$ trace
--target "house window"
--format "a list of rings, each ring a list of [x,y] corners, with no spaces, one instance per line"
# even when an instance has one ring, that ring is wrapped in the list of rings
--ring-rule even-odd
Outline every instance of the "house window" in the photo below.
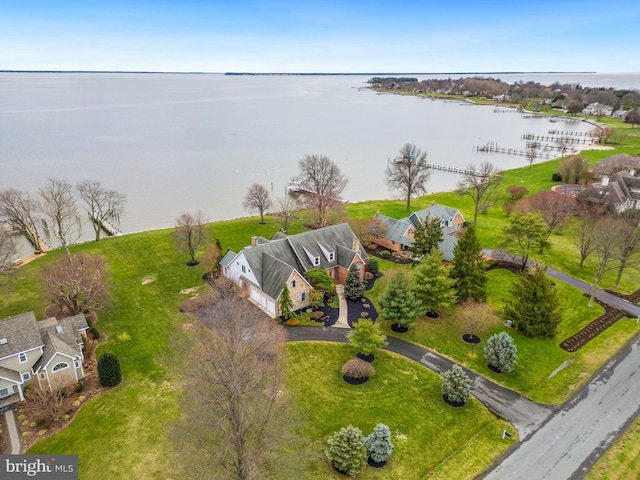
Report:
[[[392,245],[395,245],[396,242],[392,240]]]
[[[41,380],[45,380],[46,378],[46,374],[45,372],[41,372],[39,375]]]
[[[24,372],[21,374],[23,382],[29,381],[31,378],[31,376],[29,372],[27,371],[28,372]]]
[[[3,389],[0,389],[0,398],[13,394],[13,386],[10,386]]]
[[[76,369],[80,367],[80,363],[79,360],[75,359],[74,362],[74,366]]]
[[[292,288],[295,288],[296,286],[296,280],[293,280],[292,283]]]
[[[320,263],[320,258],[321,257],[317,256],[315,257],[314,258],[314,266],[318,266]]]
[[[330,252],[329,255],[329,261],[334,261],[335,256],[334,252]]]
[[[246,269],[245,265],[242,265],[242,272],[245,273],[246,273]]]
[[[60,362],[53,367],[52,371],[54,372],[59,371],[64,369],[69,368],[69,364],[64,362]]]
[[[305,302],[306,298],[306,294],[304,291],[301,295],[301,301],[304,302]]]
[[[19,363],[26,363],[27,361],[27,357],[26,353],[22,352],[19,355]]]

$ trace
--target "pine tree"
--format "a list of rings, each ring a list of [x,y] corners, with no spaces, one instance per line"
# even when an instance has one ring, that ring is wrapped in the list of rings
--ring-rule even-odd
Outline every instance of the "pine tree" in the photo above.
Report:
[[[424,256],[413,273],[414,279],[414,285],[413,290],[416,298],[421,304],[423,311],[431,312],[435,312],[448,307],[454,304],[456,300],[454,285],[455,281],[450,277],[448,268],[443,263],[443,257],[441,252],[436,249],[431,253]]]
[[[351,476],[357,475],[366,467],[368,451],[362,432],[359,428],[351,426],[343,427],[340,431],[336,432],[327,440],[328,448],[324,453],[333,463],[334,467],[344,474]]]
[[[431,218],[428,216],[415,228],[414,241],[410,248],[410,250],[414,258],[419,258],[430,253],[436,249],[441,242],[443,237],[442,229],[440,225],[441,221],[437,218]]]
[[[512,371],[517,362],[517,349],[513,341],[512,337],[505,332],[501,332],[492,336],[488,339],[484,349],[485,358],[489,365],[493,367],[502,373],[508,373]]]
[[[366,287],[366,283],[360,279],[360,272],[356,265],[352,264],[349,270],[345,283],[345,287],[344,292],[347,299],[355,301],[359,300],[363,297]]]
[[[282,317],[285,322],[290,319],[295,315],[292,310],[293,306],[293,303],[291,299],[287,284],[284,281],[283,285],[283,289],[281,294],[279,303],[280,311]]]
[[[556,291],[551,281],[546,275],[546,269],[537,269],[531,272],[525,270],[518,277],[511,290],[511,298],[505,304],[503,312],[506,319],[512,321],[514,327],[528,337],[554,337],[560,320],[558,312],[559,304]]]
[[[461,367],[455,363],[451,369],[443,373],[441,381],[441,387],[442,395],[446,397],[447,401],[456,404],[464,404],[469,400],[470,396],[471,380]]]
[[[459,240],[454,248],[453,254],[451,276],[456,281],[455,288],[458,301],[463,302],[471,298],[478,302],[482,302],[486,301],[486,287],[487,281],[481,245],[474,226],[470,226]]]
[[[419,315],[420,305],[414,296],[408,276],[403,272],[398,272],[392,279],[381,301],[382,313],[387,320],[394,321],[400,325],[407,328],[412,326],[416,317]]]
[[[365,443],[368,449],[370,458],[377,463],[385,463],[391,455],[393,449],[393,445],[391,442],[391,433],[389,427],[383,423],[379,423],[375,427],[373,432],[365,438]]]
[[[366,356],[371,354],[376,348],[380,348],[387,345],[386,336],[380,332],[379,325],[368,319],[360,319],[355,325],[352,330],[347,333],[347,337],[352,345],[357,349],[359,353]]]

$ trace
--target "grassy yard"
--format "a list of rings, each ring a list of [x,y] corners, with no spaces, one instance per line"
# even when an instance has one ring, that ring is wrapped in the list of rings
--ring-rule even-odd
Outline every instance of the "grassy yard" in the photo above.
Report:
[[[395,448],[387,466],[379,470],[369,467],[357,478],[368,479],[422,479],[426,477],[437,479],[473,479],[487,468],[491,462],[509,447],[513,440],[501,440],[502,430],[507,429],[515,436],[515,431],[509,424],[496,418],[474,399],[463,408],[455,408],[446,404],[441,397],[439,376],[420,365],[388,352],[377,352],[375,362],[376,374],[366,384],[355,386],[347,384],[342,378],[341,366],[356,353],[351,346],[339,344],[296,342],[289,345],[289,376],[287,385],[294,390],[298,405],[303,405],[308,419],[300,429],[300,435],[308,440],[304,447],[310,454],[309,460],[297,467],[296,478],[314,479],[345,478],[334,471],[324,454],[327,438],[342,427],[352,424],[368,435],[377,423],[385,423],[390,427]]]
[[[508,375],[498,374],[487,368],[483,353],[483,343],[475,347],[473,353],[470,346],[462,341],[462,335],[468,331],[457,319],[457,307],[452,308],[437,319],[422,317],[418,318],[414,327],[404,334],[393,333],[388,322],[381,322],[385,334],[395,336],[425,346],[541,403],[558,404],[563,403],[582,385],[613,355],[635,336],[638,330],[635,320],[625,319],[619,321],[602,334],[575,353],[569,353],[559,348],[561,341],[578,331],[602,313],[603,309],[599,306],[588,307],[588,301],[577,289],[558,282],[556,287],[560,301],[562,319],[557,336],[549,339],[530,339],[507,327],[497,318],[480,327],[476,333],[484,341],[497,332],[506,331],[513,337],[518,350],[518,364],[514,371]],[[516,275],[505,270],[488,271],[488,302],[498,313],[509,292]],[[389,262],[380,261],[381,269],[384,274],[368,295],[377,305],[391,277],[400,269],[410,271],[410,267],[395,265]]]
[[[610,448],[600,459],[594,466],[590,472],[584,477],[584,480],[616,480],[635,479],[640,478],[640,419],[636,419],[627,430]]]

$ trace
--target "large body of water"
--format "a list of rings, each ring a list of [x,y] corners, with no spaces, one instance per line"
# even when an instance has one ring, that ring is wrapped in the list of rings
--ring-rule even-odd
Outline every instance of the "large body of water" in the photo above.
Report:
[[[383,172],[388,162],[406,142],[415,144],[428,151],[428,161],[460,166],[489,160],[504,169],[526,165],[525,157],[474,152],[475,146],[493,142],[505,147],[524,148],[523,133],[547,134],[550,128],[587,131],[593,127],[584,123],[551,123],[544,119],[527,119],[516,113],[494,113],[494,107],[469,106],[400,95],[381,95],[363,88],[369,76],[237,76],[184,74],[0,73],[0,189],[11,187],[35,192],[50,177],[64,178],[74,183],[84,179],[96,179],[128,196],[126,215],[122,219],[122,229],[127,232],[172,226],[180,213],[202,210],[211,221],[248,215],[241,206],[247,187],[255,181],[263,184],[277,196],[283,196],[286,183],[297,173],[297,161],[306,154],[327,154],[351,180],[343,196],[350,202],[392,197],[385,185]],[[533,79],[546,84],[555,81],[640,89],[640,74],[494,75],[508,82]],[[455,188],[458,175],[434,171],[427,188],[432,192]]]

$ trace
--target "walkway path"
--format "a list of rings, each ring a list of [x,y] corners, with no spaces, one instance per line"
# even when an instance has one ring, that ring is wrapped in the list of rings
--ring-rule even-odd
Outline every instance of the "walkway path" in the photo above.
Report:
[[[21,446],[20,437],[18,431],[15,414],[13,410],[8,410],[3,413],[5,420],[8,434],[11,446],[11,454],[14,455],[20,454],[21,450]]]
[[[552,412],[552,407],[537,404],[519,394],[469,370],[464,369],[473,382],[471,392],[475,397],[489,409],[515,426],[521,440],[527,437],[539,427]],[[423,365],[437,373],[442,374],[453,366],[454,362],[424,348],[395,337],[387,337],[388,345],[385,349],[404,356]],[[291,341],[313,341],[348,342],[345,336],[345,331],[331,328],[305,327],[288,328]]]
[[[336,287],[336,293],[339,299],[339,317],[333,327],[350,329],[348,322],[348,308],[346,298],[344,294],[344,286],[339,284]]]

